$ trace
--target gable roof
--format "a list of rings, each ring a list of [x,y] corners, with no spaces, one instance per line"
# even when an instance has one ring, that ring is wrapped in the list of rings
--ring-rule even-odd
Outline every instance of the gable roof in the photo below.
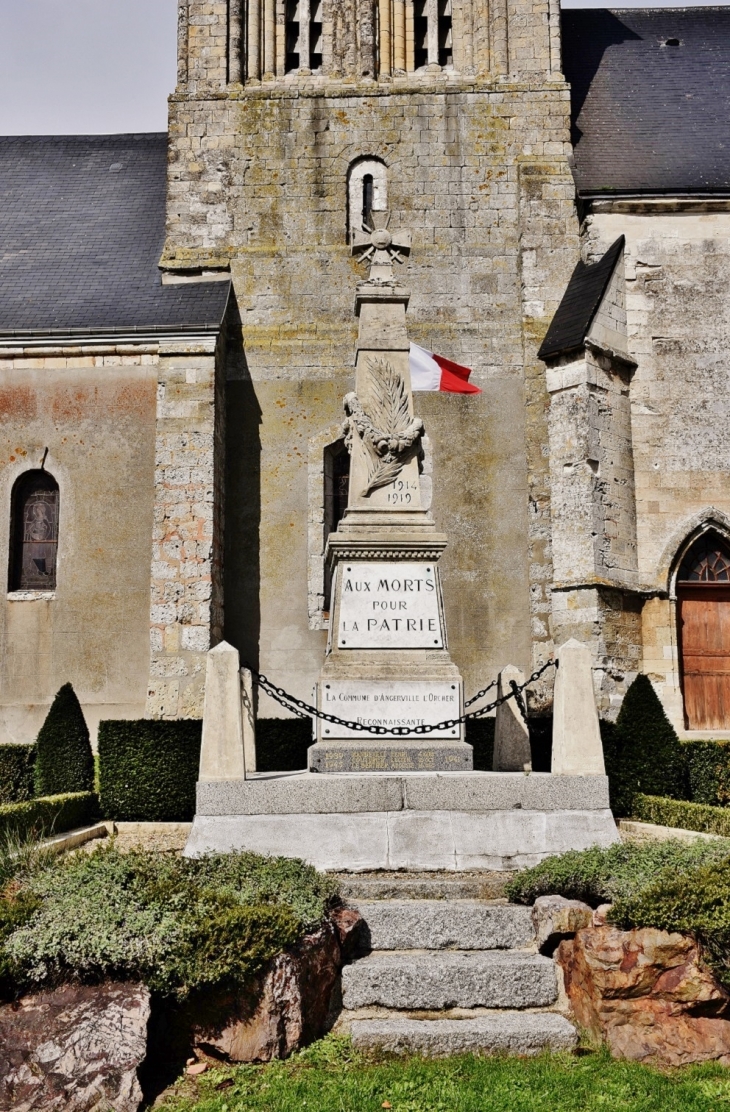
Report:
[[[564,354],[582,347],[612,276],[614,269],[624,247],[626,237],[622,235],[615,241],[598,262],[590,265],[580,261],[575,268],[559,306],[538,352],[538,357],[544,360]]]
[[[228,281],[162,286],[158,264],[165,233],[167,135],[158,133],[141,135],[24,137],[0,138],[0,334],[111,331],[204,331],[217,329],[224,314],[230,287]]]
[[[626,193],[730,192],[730,6],[680,9],[579,9],[562,11],[564,73],[571,86],[572,130],[577,188],[581,194]]]

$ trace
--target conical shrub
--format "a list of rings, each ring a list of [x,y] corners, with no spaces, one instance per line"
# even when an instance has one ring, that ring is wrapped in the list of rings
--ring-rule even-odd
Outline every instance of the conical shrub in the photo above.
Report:
[[[36,795],[43,796],[73,792],[94,791],[94,764],[88,728],[80,705],[71,683],[66,683],[59,690],[37,737],[34,779]]]
[[[684,750],[647,675],[639,674],[626,692],[611,738],[604,737],[604,752],[610,784],[612,810],[619,815],[630,815],[633,796],[637,793],[680,799],[686,798],[686,764]]]

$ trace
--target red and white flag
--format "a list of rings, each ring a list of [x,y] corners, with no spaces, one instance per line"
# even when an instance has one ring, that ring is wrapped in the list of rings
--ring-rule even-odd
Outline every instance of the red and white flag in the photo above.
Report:
[[[412,391],[435,391],[468,394],[481,393],[480,388],[468,382],[471,369],[424,349],[413,343],[410,343],[409,361]]]

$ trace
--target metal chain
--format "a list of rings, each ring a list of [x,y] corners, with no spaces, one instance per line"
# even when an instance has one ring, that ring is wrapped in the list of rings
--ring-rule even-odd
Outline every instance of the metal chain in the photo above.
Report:
[[[465,707],[471,706],[485,696],[488,691],[497,686],[498,680],[496,679],[488,684],[485,688],[478,692],[471,698],[465,701]]]
[[[549,660],[534,672],[523,684],[518,686],[514,680],[511,684],[512,690],[485,706],[439,723],[430,725],[424,724],[411,727],[386,727],[345,720],[316,708],[292,695],[282,688],[276,686],[265,676],[249,665],[244,665],[251,673],[254,680],[262,689],[284,707],[299,717],[314,717],[346,728],[353,731],[379,735],[404,736],[429,734],[435,731],[449,729],[461,724],[470,719],[483,717],[495,708],[513,698],[524,703],[521,693],[532,683],[536,681],[548,668],[556,666],[556,661]],[[467,705],[474,702],[495,685],[497,681],[493,681],[490,685],[471,699]],[[526,717],[526,713],[520,705],[520,710]]]

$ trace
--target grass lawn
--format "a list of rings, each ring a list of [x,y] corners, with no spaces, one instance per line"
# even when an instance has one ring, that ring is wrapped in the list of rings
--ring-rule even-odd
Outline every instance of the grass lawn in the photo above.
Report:
[[[665,1074],[633,1063],[615,1062],[604,1052],[542,1056],[533,1059],[460,1057],[441,1061],[374,1059],[355,1053],[344,1038],[329,1037],[288,1060],[267,1065],[215,1068],[197,1079],[185,1078],[155,1107],[166,1112],[297,1112],[378,1112],[383,1108],[398,1112],[585,1112],[598,1109],[615,1112],[713,1112],[730,1106],[730,1069],[710,1064]]]

